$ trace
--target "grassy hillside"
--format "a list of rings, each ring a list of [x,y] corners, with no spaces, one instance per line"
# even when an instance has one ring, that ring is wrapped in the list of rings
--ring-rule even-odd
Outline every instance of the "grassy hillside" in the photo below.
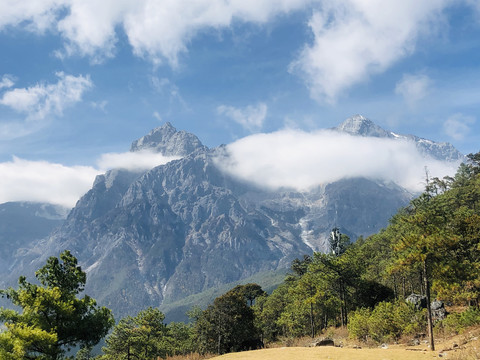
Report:
[[[203,292],[196,294],[190,296],[175,302],[161,305],[160,309],[166,316],[166,322],[178,321],[187,322],[189,320],[185,313],[195,306],[198,306],[204,309],[217,297],[223,294],[232,288],[239,284],[256,283],[260,285],[266,292],[271,293],[279,284],[283,282],[288,269],[282,269],[280,270],[263,272],[255,274],[251,277],[217,287],[209,289]]]

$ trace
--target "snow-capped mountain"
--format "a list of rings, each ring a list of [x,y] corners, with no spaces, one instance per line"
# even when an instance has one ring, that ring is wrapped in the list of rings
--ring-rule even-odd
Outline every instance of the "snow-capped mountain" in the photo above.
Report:
[[[338,131],[357,136],[388,138],[400,140],[405,140],[413,142],[421,153],[426,156],[429,156],[435,159],[443,161],[464,161],[466,157],[462,154],[449,143],[445,142],[436,142],[415,136],[416,135],[404,135],[385,130],[377,125],[367,118],[361,115],[356,115],[347,119],[341,124],[334,129]]]

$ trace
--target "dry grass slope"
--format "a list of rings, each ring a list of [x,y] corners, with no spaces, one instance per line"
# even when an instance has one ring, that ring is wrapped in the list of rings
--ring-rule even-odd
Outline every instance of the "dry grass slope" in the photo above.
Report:
[[[430,351],[425,344],[416,346],[400,345],[389,345],[387,349],[381,348],[355,348],[351,345],[342,348],[338,347],[287,347],[273,348],[253,351],[228,354],[212,358],[212,360],[324,360],[328,359],[333,360],[422,360],[439,358],[453,360],[473,360],[480,359],[480,327],[470,329],[463,334],[436,340],[436,351]]]

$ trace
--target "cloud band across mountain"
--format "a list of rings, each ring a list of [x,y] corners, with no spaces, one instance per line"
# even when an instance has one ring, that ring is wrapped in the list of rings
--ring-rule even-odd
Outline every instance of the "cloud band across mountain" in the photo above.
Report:
[[[450,163],[423,156],[412,141],[386,138],[354,136],[331,130],[323,130],[309,133],[297,130],[288,129],[268,134],[257,134],[240,139],[226,147],[228,156],[217,158],[217,164],[227,172],[246,181],[255,182],[258,186],[276,189],[284,187],[304,191],[316,186],[333,182],[345,178],[362,177],[396,183],[412,192],[422,191],[425,185],[425,167],[430,175],[441,177],[454,174],[459,164],[458,160]]]

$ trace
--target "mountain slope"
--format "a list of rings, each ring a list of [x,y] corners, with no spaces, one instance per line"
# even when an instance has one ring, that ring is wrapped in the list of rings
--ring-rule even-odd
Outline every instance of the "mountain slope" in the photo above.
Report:
[[[117,315],[134,314],[147,306],[156,306],[173,302],[208,289],[250,277],[257,273],[287,268],[293,259],[314,251],[327,251],[327,237],[333,227],[338,226],[353,239],[377,232],[399,208],[407,204],[412,195],[397,185],[363,178],[346,179],[304,192],[290,190],[272,191],[262,189],[227,174],[217,167],[215,159],[224,155],[222,147],[209,150],[192,134],[176,130],[168,123],[132,144],[131,151],[155,150],[179,158],[147,171],[135,172],[117,169],[98,176],[91,190],[81,198],[61,227],[17,258],[18,267],[8,280],[12,283],[20,274],[32,274],[50,255],[57,255],[64,249],[71,250],[88,274],[87,293],[97,299],[101,304],[112,308]],[[342,130],[360,136],[394,136],[362,118],[344,126]]]
[[[41,203],[23,202],[7,202],[0,205],[0,273],[8,273],[14,264],[15,256],[18,250],[32,245],[36,241],[48,236],[54,229],[62,224],[66,217],[68,210],[59,206]]]

